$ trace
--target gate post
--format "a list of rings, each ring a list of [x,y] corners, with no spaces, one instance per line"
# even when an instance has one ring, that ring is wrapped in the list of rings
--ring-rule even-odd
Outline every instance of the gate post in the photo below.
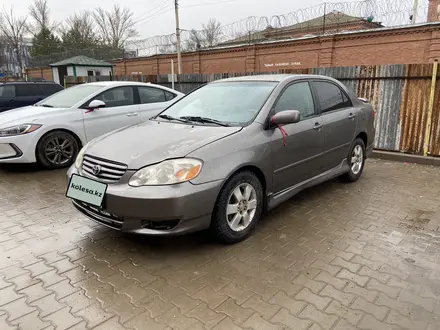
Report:
[[[436,59],[434,60],[433,69],[430,96],[429,101],[427,119],[425,130],[424,145],[424,156],[428,155],[429,146],[431,134],[432,116],[433,109],[435,96],[436,82],[437,78],[438,64],[438,60]]]

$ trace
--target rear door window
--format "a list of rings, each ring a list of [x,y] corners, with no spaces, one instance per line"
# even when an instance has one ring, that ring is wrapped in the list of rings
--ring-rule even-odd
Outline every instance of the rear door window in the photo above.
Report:
[[[167,98],[164,90],[158,88],[148,87],[138,87],[139,95],[141,104],[155,103],[166,102]]]
[[[4,86],[0,86],[0,97],[5,98],[14,98],[16,95],[15,89],[15,85],[2,85]]]
[[[16,87],[16,96],[19,97],[24,97],[37,96],[41,95],[41,93],[38,87],[34,84],[17,84]]]
[[[313,82],[316,92],[321,111],[323,113],[346,108],[351,106],[351,103],[340,88],[336,85],[332,83],[328,82],[320,81]]]
[[[39,86],[42,92],[42,94],[48,96],[53,94],[63,89],[60,85],[54,84],[39,84]]]

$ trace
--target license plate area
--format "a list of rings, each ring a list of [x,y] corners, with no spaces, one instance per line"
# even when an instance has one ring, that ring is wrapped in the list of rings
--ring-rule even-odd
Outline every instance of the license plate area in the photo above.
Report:
[[[88,178],[75,174],[73,174],[69,182],[66,193],[66,197],[83,202],[84,203],[98,207],[102,207],[102,206],[107,189],[108,185],[104,183]]]

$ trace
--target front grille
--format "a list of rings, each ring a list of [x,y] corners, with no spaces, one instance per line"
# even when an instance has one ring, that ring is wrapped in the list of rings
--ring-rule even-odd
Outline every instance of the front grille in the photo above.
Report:
[[[109,213],[103,210],[101,210],[97,207],[90,205],[84,203],[76,200],[74,200],[73,205],[82,213],[92,219],[100,223],[115,229],[121,230],[124,220],[123,218]]]
[[[85,155],[83,161],[82,167],[82,171],[88,176],[103,182],[110,183],[114,183],[118,182],[121,178],[127,171],[127,165],[120,163],[107,160],[88,155]],[[98,174],[94,174],[94,168],[99,168]]]

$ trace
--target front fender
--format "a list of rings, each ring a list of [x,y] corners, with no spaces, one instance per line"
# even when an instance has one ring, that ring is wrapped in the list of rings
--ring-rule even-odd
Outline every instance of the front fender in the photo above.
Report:
[[[263,174],[267,190],[270,191],[272,186],[272,164],[271,159],[270,138],[267,132],[261,129],[258,130],[247,128],[239,132],[210,144],[195,151],[187,156],[203,160],[203,165],[201,173],[190,183],[197,184],[201,184],[220,180],[225,182],[235,173],[241,169],[247,167],[252,167],[256,168]]]

